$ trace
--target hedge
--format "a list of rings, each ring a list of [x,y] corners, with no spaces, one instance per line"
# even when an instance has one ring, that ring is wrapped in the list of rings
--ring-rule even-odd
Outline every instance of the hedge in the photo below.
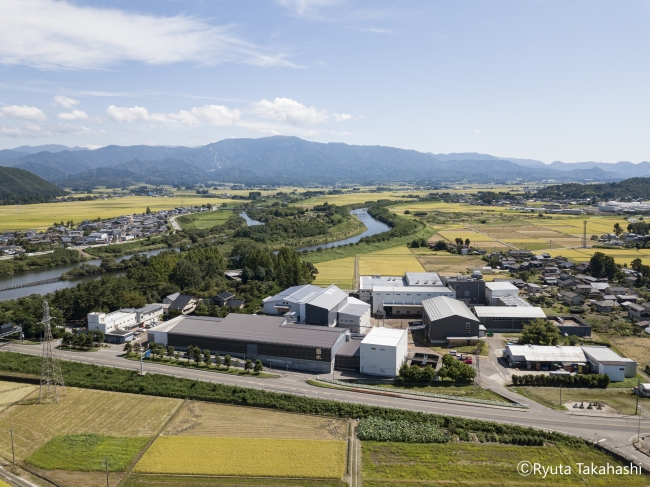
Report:
[[[524,375],[512,375],[512,381],[513,385],[547,387],[554,387],[562,385],[568,387],[607,388],[610,382],[610,377],[606,374],[579,374],[568,376],[559,376],[539,375],[528,374]]]
[[[558,433],[539,430],[533,428],[480,420],[459,418],[435,414],[313,398],[220,384],[156,374],[141,376],[135,371],[64,361],[60,361],[61,369],[67,386],[127,393],[195,400],[264,408],[306,414],[311,414],[345,418],[378,418],[392,421],[405,420],[452,430],[489,434],[493,433],[499,437],[537,437],[547,441],[576,446],[590,444],[585,440]],[[11,380],[12,376],[29,375],[36,377],[40,375],[41,357],[3,351],[0,355],[0,371],[9,372],[1,375],[5,380]]]

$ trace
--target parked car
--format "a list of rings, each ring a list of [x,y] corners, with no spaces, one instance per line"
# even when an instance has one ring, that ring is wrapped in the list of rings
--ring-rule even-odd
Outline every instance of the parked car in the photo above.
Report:
[[[467,358],[464,362],[466,364],[471,365],[473,362],[471,358]]]
[[[449,354],[456,355],[457,353],[457,351],[455,350],[451,350],[450,349]]]

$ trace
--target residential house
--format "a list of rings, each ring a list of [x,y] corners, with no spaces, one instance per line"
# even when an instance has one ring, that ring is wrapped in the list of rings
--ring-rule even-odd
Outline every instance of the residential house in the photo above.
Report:
[[[637,304],[637,303],[632,302],[627,305],[628,315],[629,318],[637,322],[642,322],[647,321],[650,317],[650,303]]]
[[[604,301],[591,301],[590,303],[594,309],[596,311],[602,313],[608,313],[612,312],[613,307],[616,305],[616,302],[608,300]]]
[[[565,292],[560,294],[562,298],[563,302],[569,306],[581,306],[584,301],[584,297],[581,295],[574,292]]]

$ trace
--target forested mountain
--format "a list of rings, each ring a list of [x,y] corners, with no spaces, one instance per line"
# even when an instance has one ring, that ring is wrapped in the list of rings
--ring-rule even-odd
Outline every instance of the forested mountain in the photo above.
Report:
[[[66,194],[62,189],[27,171],[19,169],[13,168],[0,167],[0,205],[38,203],[51,201],[58,196],[62,196]]]
[[[569,199],[596,198],[600,200],[631,199],[640,199],[647,200],[650,196],[650,178],[646,177],[638,177],[624,180],[619,182],[600,184],[578,184],[574,183],[549,186],[537,192],[536,196],[540,198]]]
[[[424,183],[457,182],[484,183],[558,181],[588,181],[603,182],[624,179],[626,172],[650,169],[650,163],[635,165],[628,163],[591,165],[555,163],[551,165],[528,159],[499,158],[485,154],[468,153],[434,154],[380,146],[362,146],[339,143],[315,143],[295,137],[276,136],[256,139],[227,139],[201,147],[109,146],[94,150],[66,150],[53,152],[43,151],[16,157],[17,150],[0,151],[0,164],[25,169],[64,187],[71,187],[71,181],[76,185],[102,185],[110,178],[118,185],[128,180],[169,183],[209,181],[218,181],[257,184],[294,184],[379,183],[389,181],[402,181]],[[111,169],[131,171],[136,176],[112,172]]]

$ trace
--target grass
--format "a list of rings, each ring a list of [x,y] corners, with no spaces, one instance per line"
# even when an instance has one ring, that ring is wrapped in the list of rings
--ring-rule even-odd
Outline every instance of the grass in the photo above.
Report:
[[[55,437],[25,460],[36,467],[51,470],[56,469],[74,471],[104,471],[106,467],[102,463],[103,459],[108,459],[108,470],[114,472],[119,472],[125,470],[134,457],[149,441],[149,437],[117,437],[92,434],[88,435],[63,435]]]
[[[162,359],[145,359],[144,364],[153,363],[176,367],[190,368],[199,369],[216,373],[244,376],[250,376],[258,378],[276,378],[281,376],[276,374],[263,372],[251,372],[233,367],[227,370],[223,365],[221,368],[217,369],[216,365],[212,364],[207,368],[205,363],[196,364],[193,360],[188,364],[187,359],[178,359],[166,357],[162,357]],[[128,352],[122,356],[129,360],[140,361],[140,354],[135,352]]]
[[[213,475],[259,477],[325,478],[340,479],[345,474],[346,458],[346,442],[327,440],[295,440],[260,438],[247,438],[192,436],[161,436],[149,448],[134,468],[134,472],[147,473],[193,475]]]
[[[296,204],[298,206],[309,208],[326,203],[342,206],[353,204],[364,203],[370,201],[387,200],[404,201],[403,194],[392,192],[370,193],[362,192],[337,195],[326,195],[309,198]]]
[[[607,335],[606,339],[617,349],[618,349],[623,356],[628,357],[636,361],[638,365],[638,369],[643,370],[646,365],[650,365],[650,336],[611,336]]]
[[[389,389],[403,389],[430,393],[451,395],[454,396],[504,402],[508,402],[501,396],[486,389],[467,384],[461,384],[455,385],[447,381],[442,381],[439,386],[437,383],[418,385],[378,384],[378,386]]]
[[[554,446],[530,447],[506,445],[461,443],[435,444],[418,444],[362,442],[362,474],[364,487],[383,487],[387,485],[405,487],[440,485],[498,487],[506,485],[521,486],[531,485],[540,486],[610,486],[614,485],[645,486],[650,479],[646,476],[637,475],[617,476],[613,475],[593,476],[579,475],[577,463],[604,465],[623,465],[603,453],[588,447],[571,448],[560,445]],[[567,465],[572,467],[570,475],[555,475],[542,479],[541,475],[520,476],[517,472],[517,464],[522,461],[537,462],[545,466]]]
[[[233,200],[218,200],[195,196],[171,197],[154,197],[133,196],[85,201],[64,202],[27,205],[8,205],[0,207],[0,231],[13,230],[38,229],[47,228],[55,222],[72,220],[76,222],[80,222],[85,219],[108,218],[137,213],[144,213],[147,207],[154,211],[184,206],[199,206],[212,203],[231,203]]]
[[[334,284],[344,289],[352,289],[354,278],[354,257],[347,257],[349,258],[340,259],[319,263],[314,266],[319,270],[313,284],[323,286],[327,286]]]
[[[349,484],[336,480],[331,480],[309,479],[310,480],[292,479],[256,478],[236,477],[212,477],[202,476],[198,477],[186,476],[160,475],[147,475],[131,474],[120,485],[124,487],[183,487],[187,486],[198,487],[211,487],[222,486],[239,487],[248,486],[271,487],[344,487]]]
[[[192,215],[186,215],[176,219],[183,229],[204,229],[223,224],[228,218],[234,215],[233,210],[215,210],[217,211],[212,211],[190,214]]]
[[[215,404],[197,401],[187,401],[163,431],[163,435],[170,436],[220,436],[246,438],[265,438],[311,440],[342,440],[346,437],[347,424],[344,420],[320,416],[304,415],[245,407]]]
[[[636,402],[637,397],[628,389],[611,388],[605,389],[575,388],[562,388],[562,403],[589,402],[596,402],[605,404],[611,407],[621,414],[631,415],[635,414]],[[564,410],[564,406],[559,406],[560,388],[556,387],[513,387],[514,391],[547,407]],[[650,399],[646,398],[639,398],[639,404],[646,415],[650,413]]]
[[[12,406],[0,414],[0,431],[7,431],[13,428],[16,454],[16,459],[22,460],[28,457],[46,443],[56,436],[66,434],[92,434],[122,436],[152,436],[158,432],[182,403],[179,399],[152,397],[143,398],[139,395],[67,387],[65,396],[60,397],[58,404],[39,404],[33,401],[20,406]],[[0,435],[0,456],[6,459],[11,459],[11,444],[8,435]]]

